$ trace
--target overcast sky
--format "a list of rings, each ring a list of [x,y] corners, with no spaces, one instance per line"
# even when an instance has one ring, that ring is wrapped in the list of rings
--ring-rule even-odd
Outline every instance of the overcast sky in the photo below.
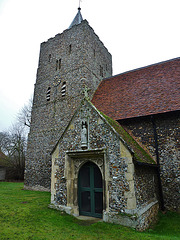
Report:
[[[113,74],[115,75],[130,70],[163,61],[178,57],[180,56],[180,0],[81,0],[81,6],[83,19],[86,19],[112,55],[113,59]],[[40,43],[52,37],[68,28],[76,14],[79,3],[79,0],[0,0],[0,101],[0,131],[6,130],[15,120],[17,114],[22,107],[26,104],[33,93],[39,56]]]

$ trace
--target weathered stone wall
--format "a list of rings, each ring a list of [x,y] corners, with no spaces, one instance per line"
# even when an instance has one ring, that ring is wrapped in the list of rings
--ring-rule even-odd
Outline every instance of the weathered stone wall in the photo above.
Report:
[[[180,204],[179,199],[179,188],[180,170],[179,172],[180,146],[179,134],[180,128],[180,122],[179,111],[173,112],[156,115],[154,115],[155,122],[156,126],[157,137],[158,143],[158,151],[160,163],[160,168],[162,185],[165,207],[170,210],[178,210]],[[155,145],[154,136],[153,125],[151,121],[151,117],[140,117],[142,118],[137,118],[126,120],[121,121],[121,124],[130,132],[134,135],[137,141],[141,142],[154,157],[156,157],[155,150]]]
[[[92,161],[100,168],[102,175],[104,185],[103,190],[103,198],[104,202],[103,213],[103,220],[136,228],[142,230],[147,229],[156,216],[158,207],[156,194],[155,177],[156,171],[152,168],[141,166],[134,166],[132,153],[126,144],[109,124],[103,116],[101,116],[89,102],[84,101],[78,110],[65,131],[53,152],[52,159],[51,207],[65,211],[70,214],[77,216],[79,214],[78,207],[78,198],[77,194],[78,188],[78,172],[82,165],[88,161]],[[82,119],[88,121],[88,149],[82,149],[81,140]]]
[[[109,183],[106,190],[108,192],[106,198],[108,205],[106,203],[106,211],[115,212],[124,212],[127,207],[127,196],[123,193],[129,191],[129,184],[126,178],[125,173],[127,172],[128,164],[125,158],[121,158],[120,149],[120,140],[117,135],[117,134],[112,131],[111,127],[101,119],[95,110],[87,107],[85,111],[83,107],[83,113],[79,113],[74,117],[73,121],[60,141],[55,154],[59,157],[55,159],[54,165],[56,170],[55,177],[56,178],[54,187],[56,192],[54,198],[55,203],[61,205],[66,205],[67,201],[66,192],[67,192],[66,185],[64,181],[65,169],[65,159],[67,151],[74,151],[81,150],[81,124],[82,118],[81,114],[87,117],[89,122],[89,150],[106,149],[106,162],[107,164],[106,169],[108,177],[109,178],[105,180]]]
[[[143,231],[147,229],[153,224],[155,224],[157,220],[157,216],[159,208],[159,205],[157,201],[156,201],[146,206],[133,214],[134,215],[119,213],[120,214],[109,213],[105,213],[104,216],[103,220],[106,222],[108,222],[130,227],[134,228],[139,231]]]
[[[139,231],[143,231],[147,229],[153,224],[153,225],[155,224],[157,220],[157,216],[159,209],[159,205],[160,204],[156,203],[145,212],[141,215],[139,216],[137,220],[137,224],[136,229]]]
[[[92,28],[88,25],[87,21],[83,21],[82,23],[71,28],[41,44],[38,70],[37,71],[37,78],[35,86],[32,113],[32,118],[30,131],[28,139],[27,157],[25,171],[25,188],[30,188],[40,190],[50,190],[51,156],[50,158],[50,153],[67,125],[80,102],[83,96],[82,89],[83,91],[85,85],[90,89],[89,96],[91,97],[103,77],[107,77],[112,75],[112,59],[110,54],[94,32]],[[65,89],[65,95],[62,94]],[[64,83],[66,87],[63,89]]]
[[[135,165],[135,172],[134,176],[135,184],[136,200],[137,208],[141,207],[141,206],[150,202],[154,199],[158,199],[158,194],[157,175],[157,170],[155,167],[145,166],[140,166],[136,164]]]

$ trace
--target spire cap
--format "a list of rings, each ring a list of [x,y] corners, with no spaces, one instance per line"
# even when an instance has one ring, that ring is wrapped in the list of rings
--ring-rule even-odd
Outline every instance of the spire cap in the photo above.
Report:
[[[80,24],[83,20],[80,10],[82,9],[79,7],[78,8],[78,12],[70,25],[68,29],[69,29],[75,25],[76,25]]]

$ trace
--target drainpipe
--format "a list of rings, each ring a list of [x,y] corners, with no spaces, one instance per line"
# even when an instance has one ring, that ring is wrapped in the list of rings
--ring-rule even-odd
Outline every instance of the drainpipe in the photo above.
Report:
[[[151,120],[153,127],[154,136],[155,146],[155,150],[157,162],[157,172],[158,180],[159,194],[160,202],[161,210],[164,211],[165,209],[164,204],[164,200],[162,186],[160,174],[160,163],[159,158],[158,143],[158,137],[156,129],[157,129],[154,117],[152,116],[151,115]]]

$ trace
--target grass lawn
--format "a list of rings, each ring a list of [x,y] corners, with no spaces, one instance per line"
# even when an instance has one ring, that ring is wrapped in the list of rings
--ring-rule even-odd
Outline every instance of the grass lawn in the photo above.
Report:
[[[50,203],[50,193],[44,192],[38,192],[23,190],[23,183],[12,183],[0,182],[0,240],[11,239],[15,240],[28,239],[64,239],[84,239],[82,240],[91,239],[100,239],[137,240],[149,240],[156,239],[167,240],[180,239],[180,235],[179,228],[180,218],[178,214],[169,212],[164,215],[160,214],[158,223],[154,228],[142,233],[138,232],[133,229],[118,225],[101,222],[90,224],[85,221],[81,221],[64,213],[48,208],[48,204]]]

